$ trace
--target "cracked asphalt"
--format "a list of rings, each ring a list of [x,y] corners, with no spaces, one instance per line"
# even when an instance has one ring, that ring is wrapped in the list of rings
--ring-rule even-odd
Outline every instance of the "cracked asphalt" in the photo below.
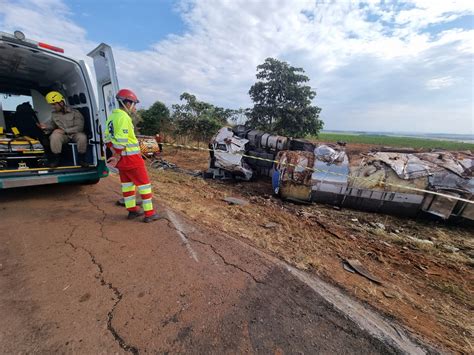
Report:
[[[399,353],[404,351],[396,343],[367,329],[332,304],[274,259],[239,241],[197,225],[175,212],[160,207],[158,195],[158,211],[166,218],[150,224],[127,220],[125,208],[114,205],[119,196],[119,182],[111,176],[94,186],[47,186],[0,191],[0,314],[0,353],[170,353],[367,353]],[[423,349],[404,336],[412,350],[422,353]]]

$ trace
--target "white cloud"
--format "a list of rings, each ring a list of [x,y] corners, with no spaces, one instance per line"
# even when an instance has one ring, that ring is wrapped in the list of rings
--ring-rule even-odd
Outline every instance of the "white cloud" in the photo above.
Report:
[[[86,30],[77,25],[71,19],[72,15],[69,11],[68,7],[60,0],[28,0],[18,1],[0,0],[0,14],[1,18],[0,25],[1,31],[12,33],[15,30],[20,30],[24,32],[27,38],[40,41],[49,42],[54,45],[67,49],[69,55],[76,57],[84,56],[85,48],[91,48],[93,44],[86,39]]]
[[[255,80],[256,66],[269,57],[277,57],[305,70],[318,94],[315,103],[323,108],[322,115],[328,129],[394,129],[398,131],[410,131],[414,126],[403,117],[412,117],[410,111],[432,117],[429,122],[418,116],[418,122],[426,123],[426,129],[472,131],[472,96],[473,72],[472,66],[474,29],[448,27],[450,22],[463,16],[473,15],[472,1],[438,1],[418,0],[408,3],[370,1],[362,4],[354,2],[325,3],[307,0],[293,1],[255,1],[251,0],[219,1],[189,1],[180,1],[178,8],[189,30],[182,35],[171,35],[141,51],[132,51],[119,44],[113,43],[120,83],[137,91],[146,106],[159,99],[169,105],[178,101],[180,93],[187,91],[196,95],[203,100],[227,107],[247,107],[251,105],[247,92]],[[28,37],[39,39],[64,47],[71,56],[82,57],[97,44],[88,39],[86,30],[73,21],[74,15],[61,0],[28,0],[18,1],[0,0],[0,28],[11,32],[16,29],[24,30]],[[456,118],[456,124],[448,123],[439,111]],[[445,25],[439,32],[430,31],[430,25]],[[447,111],[456,100],[456,115],[450,115]],[[422,112],[418,109],[421,104],[427,109]]]
[[[472,1],[468,0],[435,1],[428,0],[416,0],[411,3],[415,6],[409,9],[400,11],[399,13],[395,15],[395,22],[401,25],[405,25],[412,31],[421,29],[431,24],[442,23],[452,21],[461,16],[468,15],[473,13],[473,8]]]
[[[448,87],[452,86],[455,82],[454,78],[449,76],[445,76],[445,77],[434,78],[427,81],[426,86],[429,90],[437,90]]]

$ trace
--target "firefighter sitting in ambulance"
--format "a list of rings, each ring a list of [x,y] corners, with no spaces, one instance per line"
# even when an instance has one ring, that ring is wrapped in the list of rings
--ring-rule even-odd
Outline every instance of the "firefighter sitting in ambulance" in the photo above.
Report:
[[[67,107],[63,96],[58,91],[51,91],[46,96],[46,101],[53,107],[54,111],[52,112],[50,121],[38,124],[40,128],[47,132],[52,132],[49,138],[52,155],[50,163],[50,167],[57,167],[60,162],[62,145],[70,141],[77,143],[78,157],[79,164],[83,167],[87,167],[86,156],[87,145],[88,143],[86,134],[84,132],[84,118],[80,112],[74,109]]]

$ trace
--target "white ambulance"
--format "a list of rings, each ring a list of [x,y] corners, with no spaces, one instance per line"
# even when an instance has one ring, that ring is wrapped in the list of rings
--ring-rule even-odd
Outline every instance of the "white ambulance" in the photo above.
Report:
[[[108,115],[117,105],[115,94],[119,88],[112,51],[108,45],[101,44],[87,55],[93,59],[97,89],[94,94],[87,64],[82,60],[76,60],[68,56],[63,49],[43,42],[28,39],[22,32],[16,30],[14,34],[0,32],[0,189],[46,184],[71,182],[84,183],[97,183],[99,179],[108,175],[104,153],[102,128]],[[60,166],[53,168],[49,167],[45,150],[39,138],[27,135],[39,124],[50,120],[52,109],[45,99],[45,95],[52,90],[62,93],[68,106],[81,112],[85,119],[84,131],[88,139],[88,146],[86,155],[87,167],[79,166],[76,143],[71,141],[63,145]]]

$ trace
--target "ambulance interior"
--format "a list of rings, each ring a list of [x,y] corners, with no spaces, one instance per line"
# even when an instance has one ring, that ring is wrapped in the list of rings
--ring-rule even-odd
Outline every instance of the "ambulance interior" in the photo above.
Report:
[[[68,106],[81,112],[85,120],[84,133],[88,136],[89,144],[86,159],[91,166],[97,165],[97,154],[92,142],[97,142],[94,122],[92,118],[92,96],[86,84],[85,75],[79,65],[73,61],[36,48],[24,48],[11,43],[0,41],[0,173],[9,171],[48,168],[48,162],[43,147],[37,137],[27,137],[15,126],[26,128],[34,126],[39,122],[43,123],[49,120],[51,116],[52,108],[45,100],[45,96],[49,91],[54,90],[61,92],[65,98]],[[77,147],[74,143],[70,142],[63,145],[60,168],[67,166],[77,166]],[[35,113],[29,114],[17,111],[18,105],[28,101]]]

